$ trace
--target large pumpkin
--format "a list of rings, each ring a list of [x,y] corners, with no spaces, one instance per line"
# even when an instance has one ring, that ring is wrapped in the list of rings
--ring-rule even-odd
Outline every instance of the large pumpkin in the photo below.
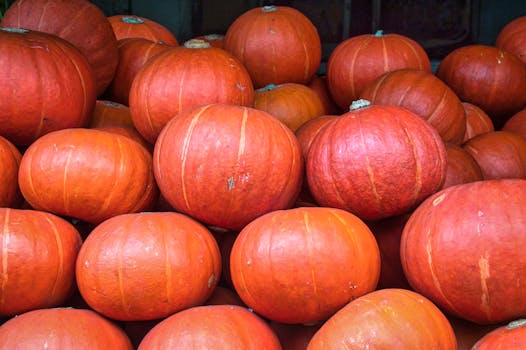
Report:
[[[526,16],[520,16],[510,21],[503,26],[500,30],[497,35],[495,45],[499,48],[510,52],[516,55],[526,64]]]
[[[94,75],[97,96],[101,95],[112,80],[118,60],[118,53],[116,39],[111,26],[104,12],[91,1],[83,0],[15,0],[5,13],[1,21],[0,26],[21,28],[44,32],[58,36],[72,43],[85,56],[91,67]]]
[[[106,350],[109,346],[115,350],[132,350],[133,348],[129,338],[120,327],[91,310],[68,308],[55,308],[34,310],[24,313],[10,319],[0,326],[0,349],[4,350],[11,349],[67,349],[90,350]]]
[[[501,326],[489,332],[478,341],[472,348],[472,350],[522,350],[526,345],[526,319],[520,319],[509,322],[507,325]]]
[[[420,350],[424,349],[457,350],[457,344],[454,332],[446,316],[427,298],[415,292],[403,289],[382,289],[367,294],[350,302],[324,323],[314,335],[306,349],[311,350],[328,350],[341,349],[352,350],[375,349],[391,349]]]
[[[482,324],[510,321],[526,314],[526,295],[524,291],[526,282],[522,277],[526,268],[526,238],[524,234],[526,227],[526,180],[518,179],[503,179],[472,182],[447,188],[429,197],[414,211],[404,228],[401,243],[401,258],[403,267],[409,282],[414,289],[429,298],[446,311],[457,317]]]
[[[175,36],[168,28],[157,22],[148,18],[137,16],[123,15],[117,14],[108,17],[108,20],[111,25],[117,40],[128,38],[143,38],[157,43],[161,43],[172,46],[177,46],[178,42]]]
[[[93,109],[96,100],[94,78],[90,67],[85,57],[71,44],[56,36],[30,30],[13,28],[0,28],[0,60],[2,68],[0,72],[0,135],[4,137],[17,146],[27,146],[39,137],[49,132],[65,128],[83,126],[87,121]]]
[[[305,207],[271,212],[256,219],[243,228],[235,240],[230,256],[230,267],[233,284],[238,294],[245,304],[264,317],[274,321],[288,323],[310,323],[325,320],[351,300],[374,290],[378,281],[380,270],[380,255],[375,238],[365,223],[354,215],[341,209],[314,207]]]
[[[0,316],[10,316],[35,309],[59,306],[72,294],[74,286],[75,261],[81,244],[81,236],[72,224],[61,218],[49,213],[31,210],[0,208],[0,239],[3,243],[3,247],[0,253],[0,260],[4,263],[0,279],[2,288],[0,292]]]
[[[221,271],[221,259],[219,249],[213,236],[204,226],[182,214],[171,212],[152,212],[120,215],[109,219],[97,226],[89,235],[83,244],[78,256],[76,268],[77,283],[81,295],[90,307],[102,314],[113,319],[129,321],[161,319],[185,308],[202,304],[209,298],[219,280]]]
[[[142,146],[128,137],[94,129],[75,128],[56,131],[40,137],[26,151],[22,157],[19,172],[19,185],[22,193],[26,200],[33,208],[61,215],[75,218],[91,223],[97,224],[115,215],[140,211],[150,208],[156,198],[158,192],[153,175],[151,154]]]
[[[248,73],[244,66],[231,54],[221,49],[212,47],[203,41],[193,40],[186,42],[184,46],[176,47],[157,55],[146,63],[137,74],[132,83],[129,96],[129,103],[134,123],[137,129],[149,142],[154,143],[161,130],[171,118],[181,112],[212,103],[221,103],[247,106],[252,107],[254,100],[254,89]]]
[[[256,88],[260,88],[270,84],[295,83],[307,84],[319,68],[321,61],[321,41],[315,25],[302,13],[296,9],[288,6],[275,6],[271,5],[251,9],[236,18],[227,30],[224,40],[224,48],[238,58],[247,69]]]
[[[0,207],[8,207],[15,208],[21,205],[23,201],[22,195],[19,189],[18,180],[18,175],[19,167],[22,155],[20,151],[8,140],[0,135],[0,163],[1,167],[0,172]]]
[[[337,118],[322,129],[314,139],[307,156],[306,173],[309,188],[317,203],[323,206],[334,207],[351,211],[363,219],[373,220],[402,214],[411,210],[429,195],[437,191],[443,182],[446,170],[446,153],[444,145],[437,131],[419,116],[404,108],[393,106],[370,105],[355,109]]]
[[[139,350],[160,350],[169,349],[176,350],[199,349],[221,350],[226,349],[258,350],[262,349],[271,350],[282,350],[279,341],[274,332],[266,322],[258,316],[244,307],[235,305],[208,305],[193,307],[179,312],[163,320],[148,332],[138,347]]]
[[[404,68],[411,68],[424,70],[430,72],[431,68],[430,60],[422,46],[414,40],[406,36],[394,33],[384,34],[380,31],[373,35],[365,34],[348,38],[337,45],[329,57],[327,64],[327,83],[332,97],[339,107],[346,111],[354,100],[358,99],[364,88],[372,81],[386,72]]]
[[[419,69],[400,69],[393,71],[388,71],[368,84],[359,96],[374,104],[400,106],[410,110],[431,124],[438,132],[444,141],[460,145],[463,140],[466,128],[465,110],[460,100],[453,90],[431,72]]]
[[[179,114],[166,125],[155,144],[154,153],[154,168],[156,180],[163,195],[176,210],[187,214],[207,224],[231,230],[238,230],[257,217],[270,211],[291,207],[300,189],[303,172],[303,162],[298,143],[292,131],[268,113],[253,108],[223,104],[212,104]]]

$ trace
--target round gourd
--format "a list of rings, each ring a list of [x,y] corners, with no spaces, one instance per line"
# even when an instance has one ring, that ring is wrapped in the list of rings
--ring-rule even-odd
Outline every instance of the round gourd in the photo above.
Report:
[[[526,16],[520,16],[506,23],[500,30],[497,34],[495,45],[499,48],[510,52],[514,54],[526,64]]]
[[[481,168],[475,159],[470,153],[460,146],[446,142],[447,166],[445,179],[441,189],[442,189],[459,184],[483,180],[484,178]]]
[[[338,115],[321,115],[323,116],[316,117],[310,120],[305,123],[295,131],[295,134],[300,146],[303,157],[306,159],[312,143],[314,139],[323,128],[330,122],[337,119]]]
[[[526,344],[526,319],[518,319],[511,322],[504,326],[501,326],[493,330],[480,339],[472,348],[472,350],[522,350]]]
[[[177,211],[185,213],[206,224],[229,230],[239,230],[258,216],[274,210],[288,208],[292,206],[300,190],[303,173],[303,161],[297,141],[292,131],[268,113],[253,108],[223,104],[212,104],[183,113],[170,120],[160,135],[154,147],[154,170],[156,179],[162,194]]]
[[[521,136],[526,139],[526,108],[514,114],[510,119],[509,118],[503,126],[501,130],[504,131],[513,132]]]
[[[495,131],[494,128],[493,122],[489,116],[479,107],[471,103],[467,102],[462,102],[466,115],[466,132],[464,136],[463,143],[475,136],[486,132]]]
[[[375,238],[365,223],[353,214],[339,209],[316,207],[303,207],[288,210],[274,211],[256,219],[243,228],[235,240],[230,256],[230,267],[232,280],[237,293],[246,305],[262,316],[273,321],[287,323],[310,323],[325,320],[351,300],[374,290],[377,286],[380,270],[380,255]]]
[[[95,104],[95,108],[89,120],[88,126],[91,128],[114,126],[135,128],[134,127],[129,107],[120,103],[107,100],[97,100]]]
[[[18,175],[19,167],[22,155],[20,151],[8,140],[0,135],[0,207],[8,207],[15,208],[21,205],[23,201],[22,195],[19,189],[18,180]]]
[[[430,299],[451,315],[477,323],[486,324],[510,321],[525,314],[526,308],[524,288],[526,282],[522,278],[526,263],[524,248],[526,241],[524,231],[526,227],[526,180],[518,179],[502,179],[472,182],[447,188],[429,197],[414,211],[404,228],[401,243],[401,259],[404,270],[410,284],[414,289]]]
[[[171,46],[177,46],[178,42],[175,36],[168,28],[157,22],[148,18],[137,16],[116,14],[108,17],[108,21],[112,27],[114,33],[117,40],[128,38],[143,38],[158,43],[162,43]]]
[[[342,110],[337,106],[332,97],[328,88],[327,83],[326,75],[321,76],[315,75],[312,80],[307,85],[316,92],[320,98],[324,107],[324,114],[329,115],[338,115],[342,114]]]

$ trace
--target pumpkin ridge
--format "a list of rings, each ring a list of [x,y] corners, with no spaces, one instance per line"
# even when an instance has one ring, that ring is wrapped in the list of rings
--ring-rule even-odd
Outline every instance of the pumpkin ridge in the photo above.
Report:
[[[123,261],[123,256],[125,251],[126,251],[124,247],[127,241],[126,237],[120,237],[118,250],[117,259],[118,263],[117,268],[117,276],[119,295],[119,300],[121,304],[126,315],[130,315],[130,306],[126,299],[126,295],[124,283],[123,270],[125,269]],[[123,232],[125,235],[131,231],[127,230]]]
[[[422,188],[422,164],[418,160],[417,152],[417,148],[412,140],[411,135],[405,124],[398,119],[398,122],[406,136],[406,140],[411,149],[416,167],[415,170],[415,181],[414,192],[411,199],[412,204],[416,202],[420,195]]]
[[[490,300],[489,289],[487,283],[490,277],[490,273],[489,258],[487,251],[479,258],[478,263],[480,277],[481,297],[481,309],[489,320],[491,317]]]
[[[70,165],[73,149],[74,148],[70,147],[66,155],[66,160],[64,166],[63,178],[62,183],[62,199],[64,206],[64,212],[68,213],[69,212],[70,212],[68,196],[69,193],[68,188],[68,172]],[[71,193],[74,197],[77,193]]]
[[[70,30],[72,29],[73,24],[77,23],[77,19],[78,19],[85,15],[86,10],[90,8],[93,4],[90,2],[86,2],[83,7],[75,11],[75,15],[71,18],[66,26],[62,27],[60,31],[55,34],[56,35],[62,38],[69,37]],[[44,15],[47,8],[47,6],[51,3],[49,2],[44,5],[44,11],[43,9],[41,20],[47,16]]]
[[[10,239],[9,233],[8,226],[11,210],[12,209],[6,208],[3,226],[2,238],[2,274],[1,272],[2,282],[0,288],[1,293],[0,294],[0,307],[3,309],[5,305],[5,301],[6,295],[5,291],[9,277],[8,274],[8,247]]]
[[[115,138],[118,150],[117,152],[112,152],[113,154],[118,156],[118,161],[114,160],[113,169],[113,173],[111,177],[110,175],[111,180],[111,184],[110,188],[114,190],[117,188],[117,179],[126,178],[117,174],[121,173],[124,166],[123,148],[121,143],[120,136]],[[109,191],[105,197],[103,202],[101,206],[99,206],[98,210],[95,216],[100,217],[102,213],[106,212],[112,200],[115,191]],[[106,182],[110,179],[106,178]]]
[[[50,299],[54,299],[57,288],[58,283],[61,278],[64,271],[64,257],[63,244],[59,233],[55,224],[51,221],[49,217],[43,215],[43,217],[48,223],[52,229],[57,247],[57,254],[59,263],[57,267],[57,271],[53,285],[51,289],[50,295]]]
[[[425,63],[427,63],[426,61],[422,62],[422,61],[419,54],[416,49],[407,38],[403,37],[399,37],[399,42],[404,44],[406,46],[413,52],[414,56],[418,61],[418,68],[422,70],[428,70],[430,69],[429,65],[424,66]]]
[[[316,271],[315,267],[317,263],[313,263],[311,258],[317,255],[313,252],[313,246],[314,244],[312,239],[311,230],[309,225],[308,212],[304,212],[303,218],[303,222],[305,227],[305,235],[307,243],[307,257],[309,257],[310,275],[311,278],[310,285],[312,287],[312,291],[314,295],[314,300],[323,300],[320,296],[317,284]],[[318,309],[321,306],[318,304]]]
[[[329,173],[331,177],[331,181],[328,182],[333,185],[331,186],[334,188],[334,192],[336,195],[339,203],[338,203],[341,207],[350,212],[351,211],[346,201],[345,202],[343,198],[341,195],[341,191],[338,185],[339,185],[340,181],[335,180],[335,177],[336,173],[333,168]],[[327,146],[329,155],[328,154],[327,158],[332,158],[332,147]],[[327,139],[334,139],[331,135],[327,135]],[[321,133],[325,134],[327,130],[323,130],[319,133]],[[329,131],[336,130],[338,129],[334,128]],[[334,164],[331,161],[329,165],[330,165]],[[320,137],[316,137],[315,139],[319,138]]]
[[[166,230],[162,230],[162,247],[164,247],[164,258],[165,264],[164,273],[164,277],[166,281],[166,285],[165,296],[169,305],[174,305],[173,286],[172,270],[170,260],[170,250],[168,249],[169,245],[167,239],[167,233],[170,232]]]

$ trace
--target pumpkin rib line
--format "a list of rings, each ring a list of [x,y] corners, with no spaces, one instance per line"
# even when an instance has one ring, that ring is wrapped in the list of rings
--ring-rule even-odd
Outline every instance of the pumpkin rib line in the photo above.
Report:
[[[11,210],[10,208],[6,208],[3,225],[2,240],[2,278],[0,298],[0,307],[3,309],[5,305],[6,298],[6,294],[5,290],[6,290],[9,278],[8,267],[8,254],[10,239],[9,225]]]
[[[57,272],[49,295],[50,299],[54,297],[57,289],[58,284],[64,272],[64,255],[63,244],[60,233],[57,228],[55,224],[51,221],[49,217],[43,215],[43,217],[48,223],[52,229],[57,247],[57,253],[59,262],[57,268]]]

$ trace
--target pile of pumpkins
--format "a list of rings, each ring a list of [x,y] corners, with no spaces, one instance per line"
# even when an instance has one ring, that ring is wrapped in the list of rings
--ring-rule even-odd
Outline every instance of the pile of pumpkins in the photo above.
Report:
[[[166,27],[142,16],[106,15],[88,0],[15,0],[0,21],[0,197],[0,348],[109,349],[441,349],[526,349],[526,135],[526,17],[517,18],[502,29],[494,46],[475,44],[453,49],[433,72],[427,52],[416,40],[394,33],[363,34],[343,40],[331,53],[324,73],[320,75],[321,41],[315,26],[304,14],[288,6],[262,6],[239,15],[223,35],[205,35],[180,43]]]

